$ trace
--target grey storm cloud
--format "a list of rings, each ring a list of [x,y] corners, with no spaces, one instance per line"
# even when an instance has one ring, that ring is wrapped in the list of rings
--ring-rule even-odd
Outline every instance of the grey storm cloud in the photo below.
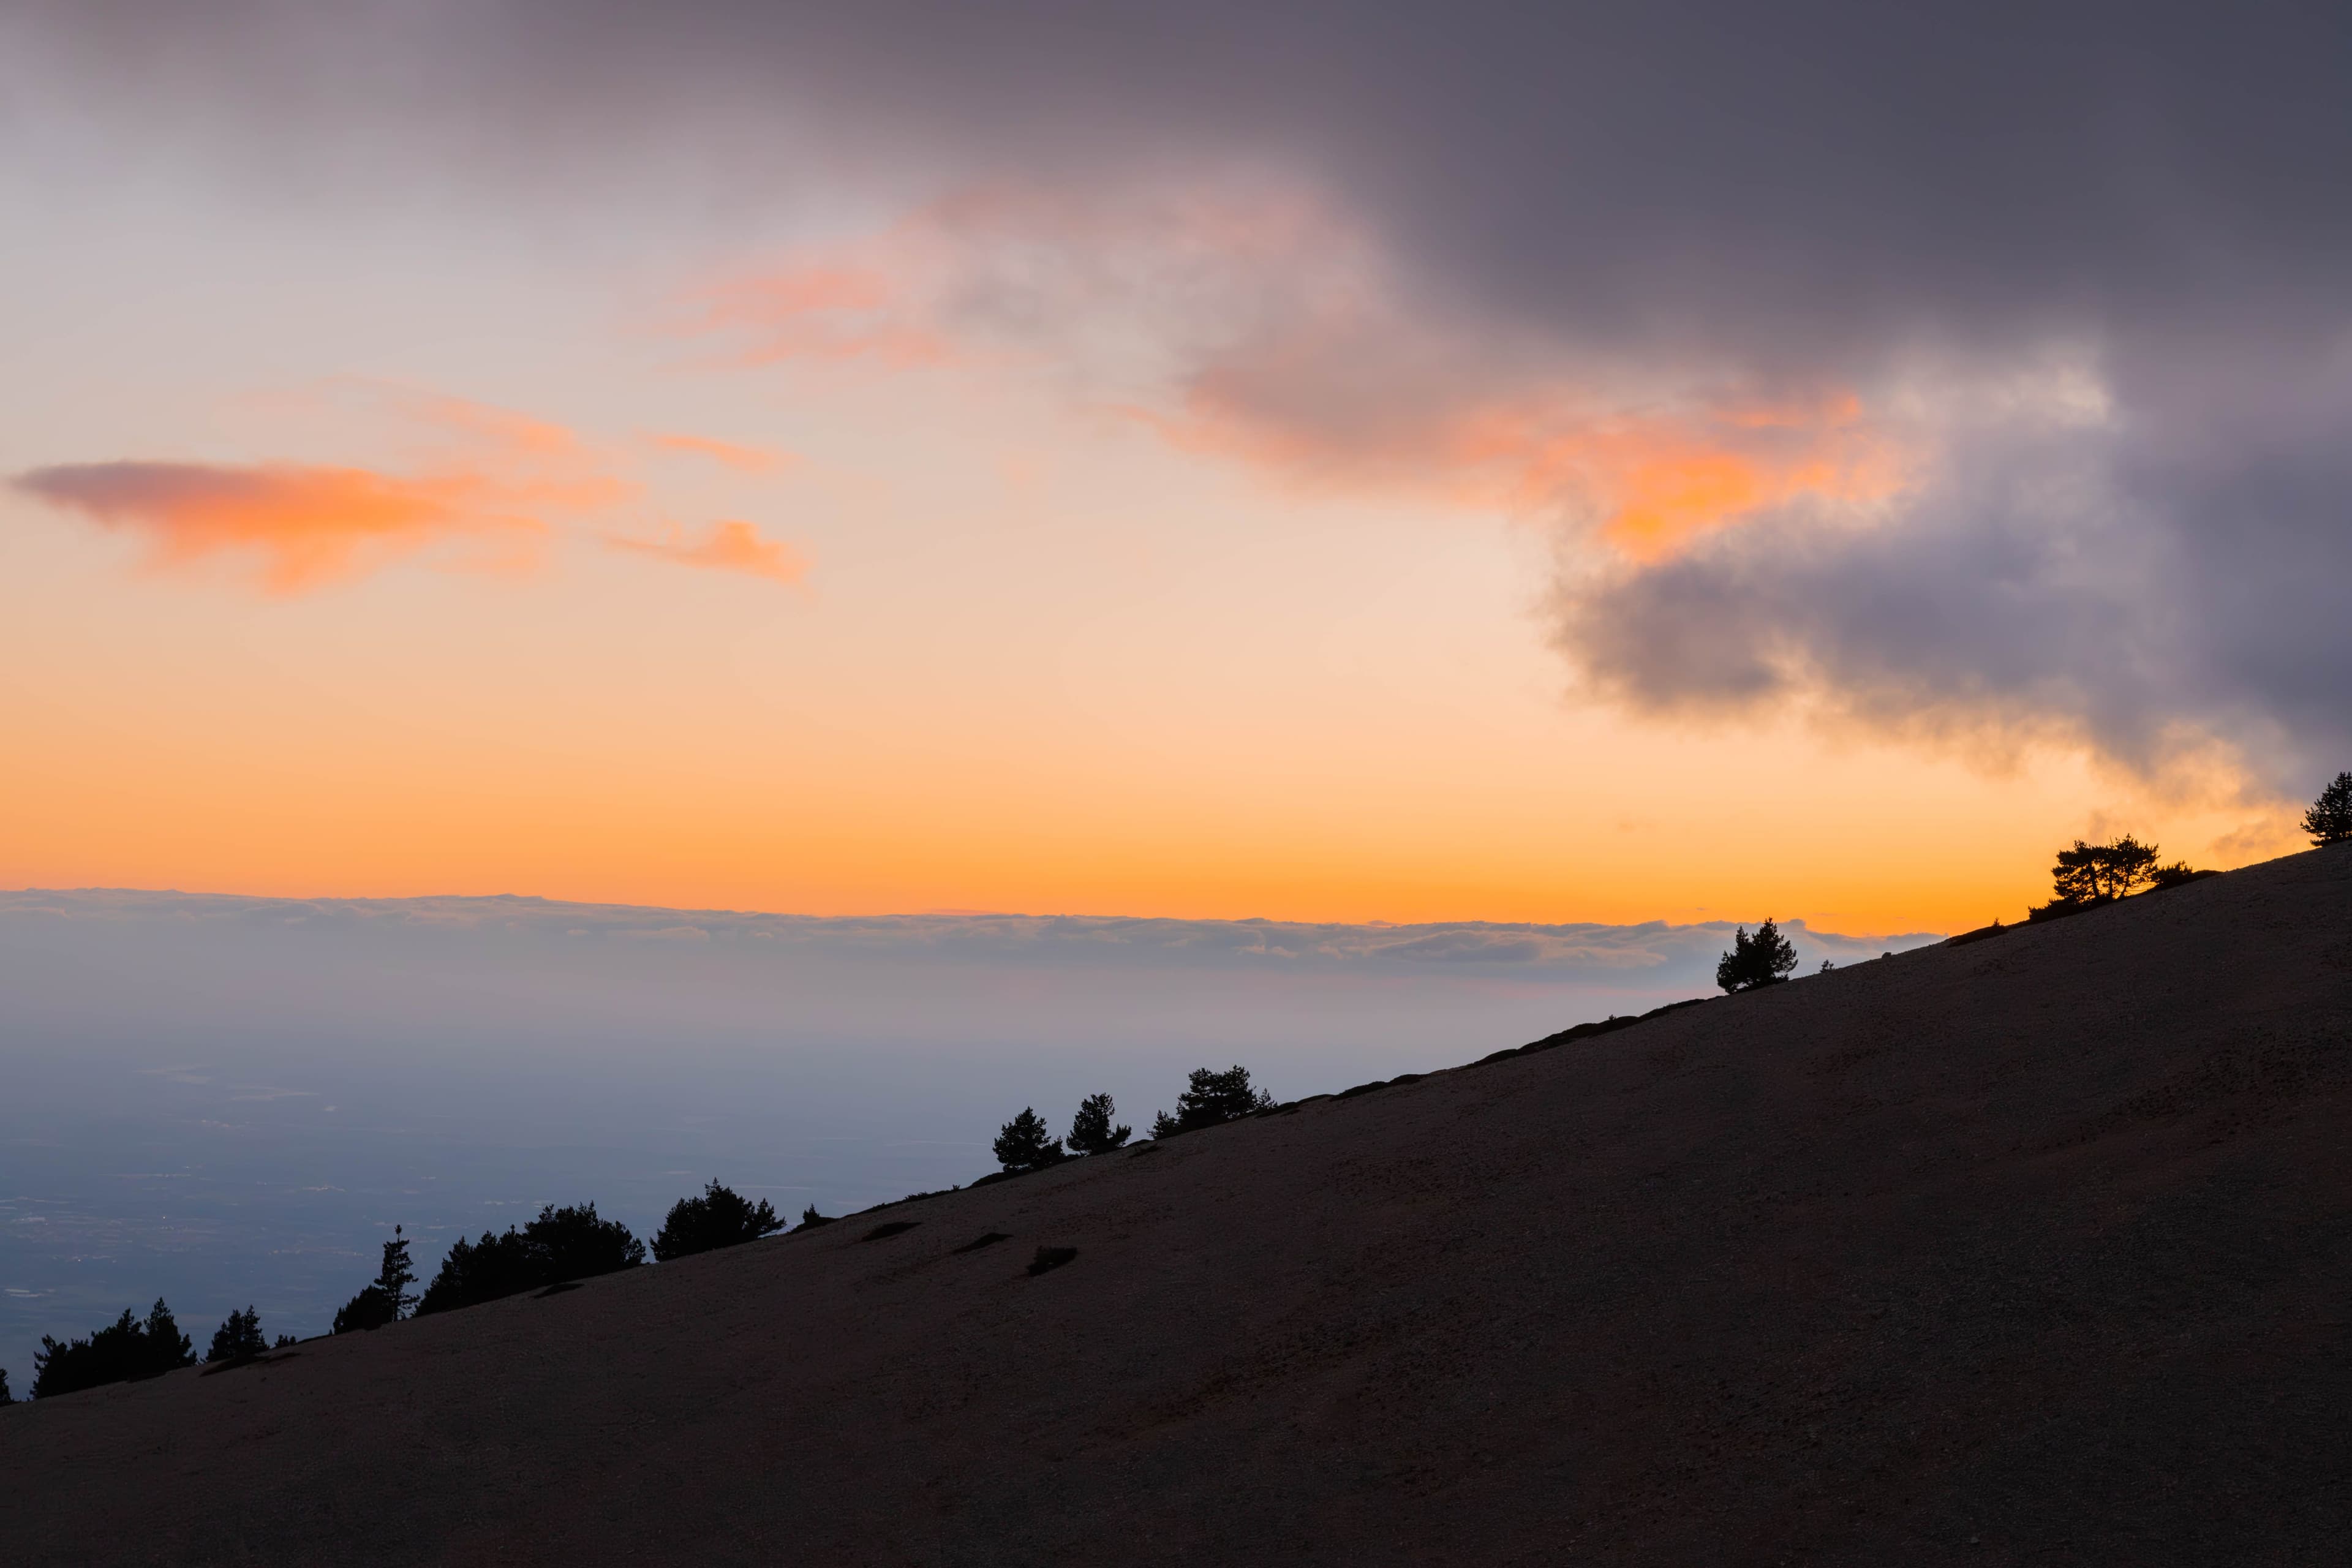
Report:
[[[1993,4],[1913,5],[1654,0],[1628,5],[1138,3],[803,5],[756,3],[226,4],[22,0],[6,14],[16,100],[156,135],[209,135],[263,161],[348,156],[449,178],[596,179],[635,158],[653,178],[710,178],[749,204],[786,199],[811,163],[1087,183],[1186,162],[1264,163],[1328,188],[1384,246],[1426,314],[1574,353],[1673,362],[1734,385],[1878,384],[1923,355],[1988,369],[2063,344],[2095,366],[2112,412],[2094,428],[1971,432],[1950,443],[1883,528],[1837,531],[1787,514],[1722,534],[1667,563],[1560,589],[1555,640],[1595,686],[1641,708],[1688,709],[1768,702],[1810,681],[1856,717],[1901,727],[1944,721],[2053,723],[2136,765],[2186,724],[2242,747],[2262,784],[2296,793],[2352,752],[2352,622],[2345,605],[2352,420],[2352,12],[2340,5]]]

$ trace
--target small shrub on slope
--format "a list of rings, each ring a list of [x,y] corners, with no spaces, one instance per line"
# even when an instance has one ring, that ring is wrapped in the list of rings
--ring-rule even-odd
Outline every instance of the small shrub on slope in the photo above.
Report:
[[[377,1286],[370,1283],[335,1313],[331,1331],[336,1334],[370,1331],[398,1321],[397,1309]]]

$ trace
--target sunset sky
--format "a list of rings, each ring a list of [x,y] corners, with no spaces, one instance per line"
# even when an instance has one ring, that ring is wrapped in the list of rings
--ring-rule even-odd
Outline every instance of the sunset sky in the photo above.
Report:
[[[2022,912],[2064,839],[2126,829],[2222,868],[2301,847],[2294,815],[2352,754],[2352,31],[2334,7],[1971,6],[1962,29],[1894,6],[1002,5],[6,3],[0,34],[0,888],[114,887],[320,898],[491,894],[848,916],[946,910],[1324,921],[1802,920],[1836,932],[1951,930]]]

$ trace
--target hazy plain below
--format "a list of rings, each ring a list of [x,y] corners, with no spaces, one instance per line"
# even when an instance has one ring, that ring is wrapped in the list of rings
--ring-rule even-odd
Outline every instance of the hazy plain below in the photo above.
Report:
[[[527,898],[290,900],[85,889],[0,893],[0,1361],[22,1395],[40,1335],[77,1333],[162,1293],[200,1344],[229,1309],[255,1304],[268,1332],[316,1333],[374,1268],[378,1243],[404,1224],[427,1277],[451,1237],[522,1219],[542,1204],[588,1201],[648,1236],[670,1201],[716,1176],[795,1215],[810,1203],[830,1214],[985,1174],[996,1125],[1028,1103],[1062,1127],[1080,1095],[1107,1089],[1139,1131],[1196,1067],[1244,1062],[1283,1099],[1469,1059],[1575,1023],[1707,992],[1728,925],[1365,925],[956,914],[832,919],[554,903]],[[1806,971],[1935,939],[1815,933],[1791,927]]]

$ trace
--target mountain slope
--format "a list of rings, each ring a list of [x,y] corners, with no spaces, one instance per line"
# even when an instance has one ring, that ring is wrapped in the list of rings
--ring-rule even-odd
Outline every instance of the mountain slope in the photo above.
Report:
[[[886,1211],[816,1231],[333,1342],[211,1377],[194,1372],[0,1412],[8,1549],[26,1561],[993,1563],[1128,1562],[1531,1563],[2294,1563],[2333,1561],[2352,1521],[2352,849],[2304,854],[2053,924],[1857,966],[1559,1047]],[[1076,1248],[1067,1265],[1031,1276],[1038,1247]]]

